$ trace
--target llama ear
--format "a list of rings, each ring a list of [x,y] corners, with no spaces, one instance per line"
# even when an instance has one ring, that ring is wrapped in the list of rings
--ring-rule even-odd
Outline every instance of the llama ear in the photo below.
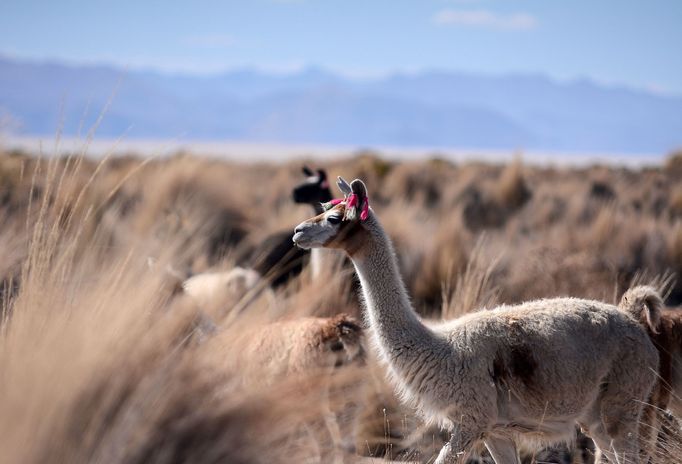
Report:
[[[302,171],[305,176],[309,177],[314,176],[314,175],[313,171],[307,166],[305,164],[302,168]]]
[[[322,169],[318,169],[317,172],[319,181],[321,183],[327,180],[327,175],[326,171]]]
[[[342,193],[345,195],[348,195],[352,193],[352,191],[351,187],[343,178],[339,176],[337,181],[337,185]]]
[[[365,184],[360,179],[356,179],[351,182],[350,186],[353,193],[357,195],[359,199],[361,204],[367,196],[367,190]]]

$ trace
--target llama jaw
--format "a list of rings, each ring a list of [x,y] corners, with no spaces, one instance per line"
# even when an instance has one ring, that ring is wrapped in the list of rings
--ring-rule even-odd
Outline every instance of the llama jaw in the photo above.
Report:
[[[293,242],[301,249],[321,248],[332,239],[335,234],[335,230],[331,227],[307,221],[298,225],[292,238]]]
[[[295,245],[302,249],[308,249],[312,248],[312,247],[306,239],[303,232],[297,232],[293,235],[292,239]]]
[[[329,209],[311,219],[303,222],[296,226],[292,239],[295,244],[301,248],[305,249],[325,247],[338,235],[343,215],[343,204],[339,206]]]

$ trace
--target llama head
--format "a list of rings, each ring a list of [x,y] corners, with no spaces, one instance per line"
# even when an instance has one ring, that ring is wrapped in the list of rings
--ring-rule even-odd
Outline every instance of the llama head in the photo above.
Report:
[[[310,204],[314,206],[320,211],[319,208],[320,203],[329,202],[332,198],[326,172],[319,168],[315,173],[308,166],[303,166],[302,171],[306,178],[305,180],[294,188],[292,192],[293,199],[295,203]]]
[[[344,195],[344,199],[336,199],[322,205],[324,212],[298,225],[295,230],[293,240],[296,245],[305,249],[322,247],[343,249],[352,254],[354,250],[362,240],[358,238],[366,231],[367,224],[372,219],[365,185],[359,178],[349,184],[339,176],[337,184]]]

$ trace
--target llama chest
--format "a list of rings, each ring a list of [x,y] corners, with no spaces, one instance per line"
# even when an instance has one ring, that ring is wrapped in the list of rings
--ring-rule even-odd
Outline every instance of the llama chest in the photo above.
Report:
[[[448,428],[451,426],[449,418],[458,414],[453,411],[463,410],[472,405],[471,400],[475,400],[475,392],[471,391],[465,392],[466,381],[472,377],[468,364],[452,363],[452,354],[446,350],[426,351],[417,346],[405,345],[398,349],[394,347],[383,350],[383,358],[388,368],[389,378],[396,389],[402,402],[418,410],[428,423],[438,423]]]

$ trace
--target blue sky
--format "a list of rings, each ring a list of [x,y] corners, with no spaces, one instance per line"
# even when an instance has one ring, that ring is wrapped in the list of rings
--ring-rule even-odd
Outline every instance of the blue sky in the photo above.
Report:
[[[650,89],[659,92],[682,95],[682,0],[516,0],[385,0],[369,1],[336,0],[152,1],[69,1],[1,0],[0,9],[0,54],[18,58],[66,60],[77,63],[109,63],[123,66],[195,73],[211,73],[233,68],[250,67],[286,72],[313,65],[356,76],[375,76],[399,71],[415,72],[427,69],[445,69],[496,74],[513,73],[543,73],[559,79],[589,78],[602,82]]]

